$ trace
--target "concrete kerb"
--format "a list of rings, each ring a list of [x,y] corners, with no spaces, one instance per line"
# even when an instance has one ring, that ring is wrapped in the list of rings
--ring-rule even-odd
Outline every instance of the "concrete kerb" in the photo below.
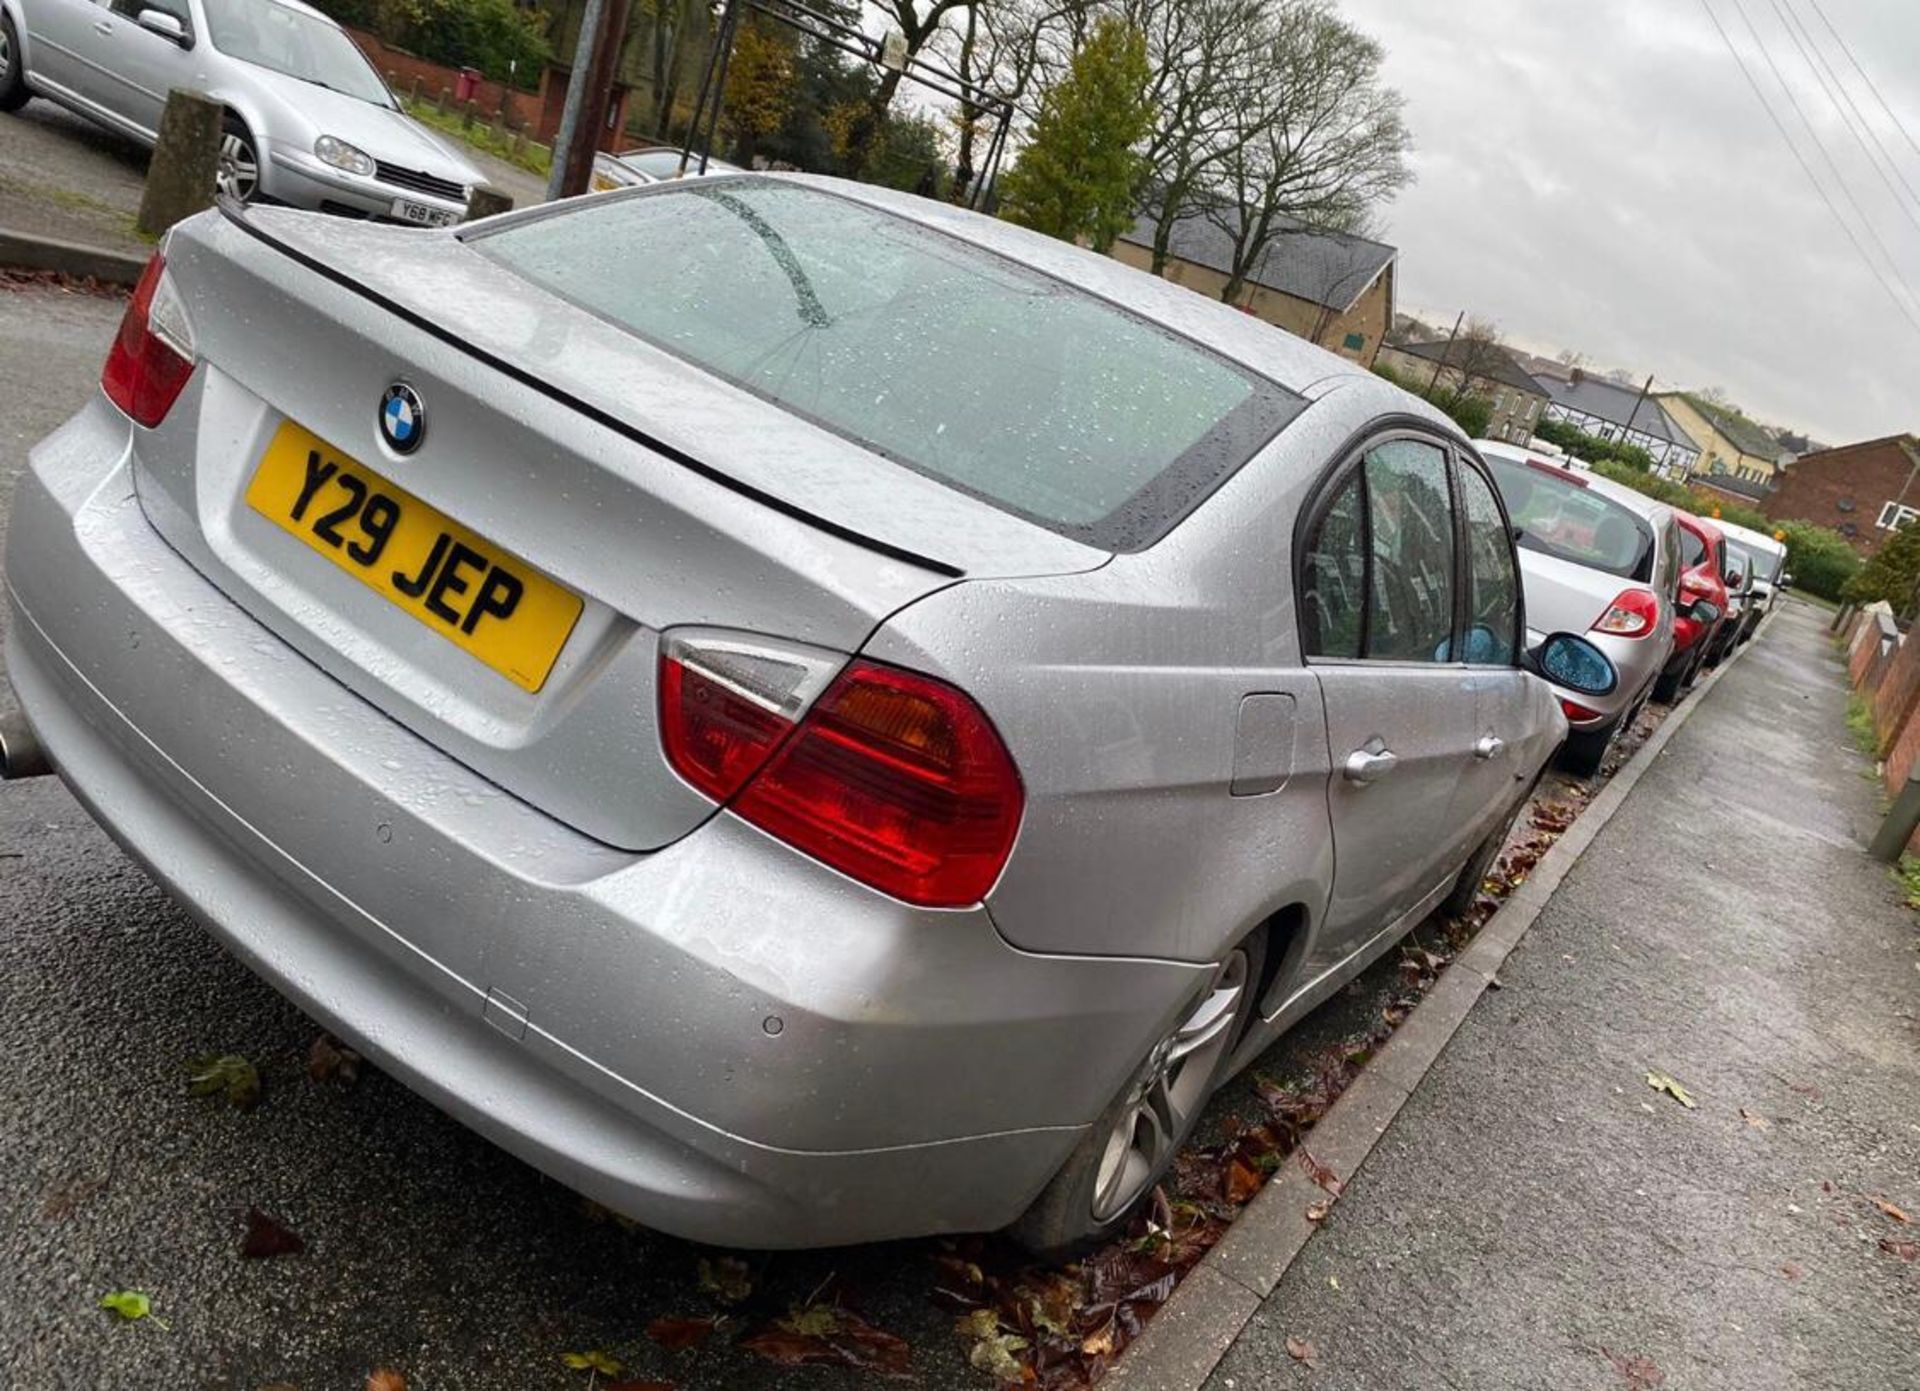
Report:
[[[1441,976],[1432,990],[1302,1141],[1301,1147],[1343,1184],[1350,1181],[1567,875],[1673,737],[1752,642],[1704,679],[1692,696],[1669,716],[1538,862],[1527,879],[1501,906]],[[1320,1227],[1307,1210],[1338,1201],[1315,1180],[1298,1152],[1250,1202],[1220,1242],[1193,1269],[1102,1381],[1102,1387],[1197,1391]],[[1775,621],[1770,614],[1754,636],[1755,643]]]
[[[130,287],[137,283],[146,263],[146,257],[0,228],[0,268],[33,271],[48,271]]]

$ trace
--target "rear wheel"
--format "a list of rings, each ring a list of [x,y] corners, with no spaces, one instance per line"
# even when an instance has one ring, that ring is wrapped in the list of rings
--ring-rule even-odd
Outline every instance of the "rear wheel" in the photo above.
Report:
[[[218,193],[244,204],[254,201],[259,191],[259,158],[256,144],[244,123],[230,114],[225,120],[216,169],[216,188]]]
[[[1026,1212],[1009,1229],[1010,1236],[1035,1254],[1053,1259],[1069,1256],[1116,1234],[1170,1166],[1219,1082],[1256,1006],[1264,943],[1258,934],[1228,954],[1166,1035],[1156,1042],[1114,1102],[1091,1127],[1060,1170]]]
[[[12,20],[0,13],[0,111],[10,112],[18,109],[26,103],[30,95],[25,79],[24,58]]]
[[[1474,851],[1439,910],[1444,916],[1457,917],[1464,915],[1473,905],[1485,880],[1512,831],[1514,824],[1531,800],[1531,788],[1527,795],[1520,798],[1512,810],[1489,837]]]

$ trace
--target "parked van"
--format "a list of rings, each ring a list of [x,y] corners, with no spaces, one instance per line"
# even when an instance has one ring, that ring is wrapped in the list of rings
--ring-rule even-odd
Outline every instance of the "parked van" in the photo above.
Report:
[[[1786,545],[1771,536],[1721,520],[1718,525],[1726,537],[1730,551],[1745,555],[1750,562],[1751,592],[1742,612],[1740,628],[1731,641],[1736,644],[1748,641],[1761,620],[1771,609],[1778,593],[1790,579],[1785,570]]]

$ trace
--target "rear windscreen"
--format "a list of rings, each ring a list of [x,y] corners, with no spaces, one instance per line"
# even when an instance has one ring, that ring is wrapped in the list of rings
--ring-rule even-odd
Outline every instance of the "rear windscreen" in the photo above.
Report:
[[[1641,582],[1651,578],[1653,531],[1642,518],[1620,504],[1585,487],[1522,464],[1495,457],[1487,460],[1516,531],[1518,546],[1576,564]]]
[[[894,461],[1068,536],[1116,551],[1151,544],[1273,437],[1306,403],[1277,384],[1104,300],[982,248],[835,194],[773,180],[731,179],[676,182],[634,195],[591,199],[475,237],[470,243],[523,276],[650,342]]]

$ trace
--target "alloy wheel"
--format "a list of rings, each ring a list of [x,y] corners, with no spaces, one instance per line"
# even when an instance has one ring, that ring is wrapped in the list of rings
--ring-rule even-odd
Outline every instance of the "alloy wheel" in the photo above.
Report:
[[[258,181],[258,166],[255,151],[247,139],[236,132],[230,131],[223,136],[217,161],[216,184],[218,192],[243,203],[251,200],[256,190]]]
[[[1131,1206],[1163,1170],[1199,1108],[1204,1104],[1220,1061],[1233,1042],[1233,1028],[1250,985],[1248,956],[1237,949],[1219,965],[1211,982],[1179,1024],[1154,1047],[1137,1076],[1104,1147],[1094,1183],[1091,1212],[1096,1221],[1108,1222]]]

